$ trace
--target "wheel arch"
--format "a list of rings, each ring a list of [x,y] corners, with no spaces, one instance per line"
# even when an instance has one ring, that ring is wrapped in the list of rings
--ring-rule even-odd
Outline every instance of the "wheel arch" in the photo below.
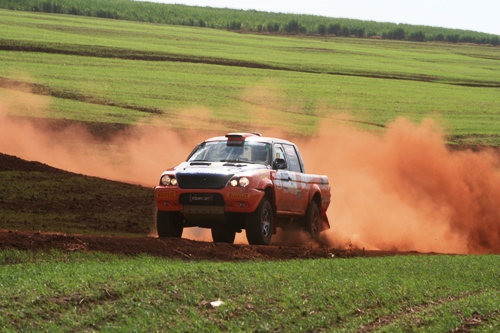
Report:
[[[326,230],[330,228],[330,224],[328,218],[326,214],[326,210],[322,208],[322,202],[321,191],[319,187],[315,184],[312,188],[310,192],[311,193],[309,203],[314,201],[317,205],[319,209],[322,224],[320,232]]]
[[[273,216],[273,228],[272,233],[276,235],[277,229],[276,231],[277,225],[277,220],[276,216],[277,210],[276,199],[275,195],[274,188],[273,186],[267,186],[264,190],[264,194],[263,198],[267,198],[270,204],[271,204]]]

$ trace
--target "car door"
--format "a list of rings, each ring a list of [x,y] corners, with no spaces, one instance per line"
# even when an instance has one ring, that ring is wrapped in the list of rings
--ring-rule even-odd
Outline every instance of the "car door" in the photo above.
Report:
[[[292,193],[293,197],[290,198],[292,201],[291,211],[297,213],[302,213],[306,210],[308,202],[309,188],[309,183],[302,181],[306,178],[303,176],[303,166],[300,159],[296,149],[294,145],[285,143],[281,146],[283,146],[286,157],[288,170],[291,186],[293,189]]]
[[[294,198],[296,195],[296,184],[294,175],[287,169],[278,169],[275,174],[273,182],[274,184],[277,210],[278,212],[289,213],[293,211]],[[286,162],[286,157],[283,146],[280,144],[274,144],[273,149],[273,161],[277,159],[284,159]]]

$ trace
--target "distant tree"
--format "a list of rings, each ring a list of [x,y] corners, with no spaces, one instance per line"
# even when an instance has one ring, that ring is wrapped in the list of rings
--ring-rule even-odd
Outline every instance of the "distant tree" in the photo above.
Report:
[[[445,39],[447,42],[454,43],[458,43],[460,36],[458,34],[455,34],[451,35],[446,35]]]
[[[285,26],[284,30],[289,33],[299,33],[300,31],[300,23],[296,20],[290,20]]]
[[[73,7],[71,7],[68,12],[68,14],[73,15],[82,15],[82,13],[79,8]]]
[[[411,41],[424,42],[426,37],[424,32],[420,31],[411,33],[408,39]]]
[[[340,24],[329,24],[328,28],[327,33],[331,35],[335,35],[339,36],[341,34],[342,28]]]
[[[267,31],[270,32],[279,32],[280,28],[279,24],[274,22],[271,22],[267,24]]]
[[[242,24],[241,22],[232,21],[232,22],[227,23],[226,26],[228,29],[233,30],[241,30]]]
[[[459,37],[459,42],[462,43],[475,43],[476,41],[475,37],[466,35],[464,35]]]
[[[398,28],[394,30],[393,35],[394,39],[400,40],[404,40],[406,35],[406,33],[404,29],[402,28]]]
[[[365,37],[365,29],[363,28],[353,28],[355,29],[351,29],[351,34],[355,35],[357,37],[361,38]]]
[[[438,41],[441,42],[445,40],[445,38],[443,34],[441,33],[439,34],[438,34],[434,37],[434,41]]]
[[[332,19],[324,22],[325,18],[319,17],[315,20],[306,19],[299,15],[263,13],[255,10],[239,11],[234,10],[197,7],[188,7],[181,5],[160,4],[143,1],[121,0],[0,0],[0,7],[5,9],[67,14],[128,20],[166,24],[175,24],[206,27],[217,29],[221,28],[235,30],[262,31],[268,31],[272,33],[282,31],[304,34],[308,32],[324,35],[351,36],[402,40],[423,41],[429,40],[456,43],[460,42],[500,46],[499,36],[484,33],[436,28],[423,31],[413,30],[419,28],[405,25],[395,25],[388,23],[361,22],[347,19]],[[266,24],[262,24],[262,20],[274,20]],[[215,16],[220,18],[214,21]]]
[[[47,13],[52,12],[52,4],[50,3],[43,3],[42,7],[42,11]]]
[[[322,35],[326,35],[327,33],[327,29],[326,25],[322,24],[319,24],[317,30],[318,34]]]
[[[406,33],[404,29],[402,28],[397,28],[395,29],[390,31],[383,34],[383,38],[388,39],[400,40],[404,40],[406,36]]]

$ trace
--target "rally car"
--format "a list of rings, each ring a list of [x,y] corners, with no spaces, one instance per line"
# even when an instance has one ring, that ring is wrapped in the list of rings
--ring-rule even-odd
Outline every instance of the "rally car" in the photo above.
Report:
[[[318,240],[320,232],[330,227],[326,213],[330,203],[330,186],[327,176],[321,175],[307,174],[300,154],[296,145],[286,140],[262,136],[258,133],[230,133],[224,136],[211,138],[197,145],[185,162],[162,173],[159,183],[155,188],[155,194],[157,209],[157,231],[159,237],[181,237],[185,227],[209,228],[214,242],[233,243],[237,232],[245,230],[248,243],[252,245],[268,245],[277,228],[301,228],[307,231],[313,240]]]

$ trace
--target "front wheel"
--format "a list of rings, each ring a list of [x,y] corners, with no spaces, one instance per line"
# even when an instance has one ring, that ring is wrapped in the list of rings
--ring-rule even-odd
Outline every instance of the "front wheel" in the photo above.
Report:
[[[157,214],[157,233],[160,238],[167,237],[181,238],[183,231],[183,218],[181,213],[176,212],[172,212],[158,211]]]
[[[219,243],[230,243],[230,244],[234,243],[236,231],[229,227],[224,227],[220,228],[212,228],[211,231],[213,241]]]
[[[304,216],[305,228],[306,232],[310,235],[313,241],[318,242],[319,240],[319,236],[321,229],[321,221],[319,209],[317,204],[315,201],[311,201],[308,206],[305,217]]]
[[[250,245],[268,245],[271,240],[273,228],[273,213],[271,205],[267,198],[263,198],[261,202],[255,212],[248,214],[246,220],[246,233],[247,239]]]

